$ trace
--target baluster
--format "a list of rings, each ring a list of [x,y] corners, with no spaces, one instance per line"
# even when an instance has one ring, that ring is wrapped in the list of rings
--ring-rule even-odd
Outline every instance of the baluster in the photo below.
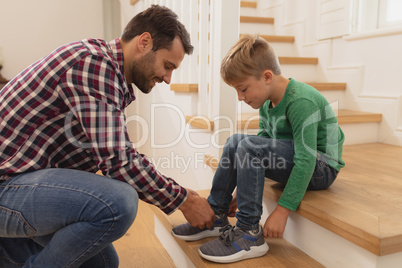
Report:
[[[201,115],[208,116],[209,104],[207,92],[208,82],[208,57],[209,53],[208,48],[208,36],[209,22],[208,18],[209,12],[209,4],[207,0],[200,0],[199,3],[199,51],[198,58],[199,62],[198,77],[198,114]]]

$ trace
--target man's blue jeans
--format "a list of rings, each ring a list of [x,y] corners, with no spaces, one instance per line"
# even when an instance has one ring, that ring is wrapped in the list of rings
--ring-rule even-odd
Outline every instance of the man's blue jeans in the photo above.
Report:
[[[0,267],[29,267],[46,268],[69,267],[118,267],[118,257],[112,242],[123,236],[132,224],[136,216],[138,204],[138,194],[131,186],[125,183],[98,175],[75,170],[63,169],[45,169],[39,171],[18,175],[7,181],[0,183]]]
[[[240,134],[235,134],[228,139],[225,145],[218,168],[214,177],[211,191],[208,200],[212,208],[216,214],[220,214],[227,213],[234,189],[237,187],[237,201],[238,211],[236,214],[237,222],[237,226],[250,230],[258,228],[262,213],[262,205],[265,176],[284,185],[285,185],[293,168],[294,144],[292,140],[288,140],[272,139],[264,137]],[[328,188],[334,181],[338,173],[337,171],[328,165],[324,157],[318,153],[317,157],[315,170],[308,186],[308,190],[319,190]]]

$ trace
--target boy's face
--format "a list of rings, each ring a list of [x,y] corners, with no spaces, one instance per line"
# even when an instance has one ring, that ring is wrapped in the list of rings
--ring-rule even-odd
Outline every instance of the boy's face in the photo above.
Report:
[[[269,95],[269,88],[263,78],[257,79],[253,76],[249,76],[248,78],[240,82],[233,83],[233,87],[236,89],[238,96],[238,100],[243,101],[252,107],[252,108],[257,109],[261,107],[268,99]]]

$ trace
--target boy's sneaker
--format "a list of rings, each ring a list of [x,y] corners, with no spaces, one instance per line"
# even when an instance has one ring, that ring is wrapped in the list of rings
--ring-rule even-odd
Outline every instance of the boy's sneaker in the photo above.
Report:
[[[220,229],[230,224],[229,223],[226,215],[216,215],[216,220],[213,226],[210,228],[201,229],[197,227],[192,227],[188,222],[184,224],[177,226],[172,229],[172,235],[177,238],[183,240],[190,241],[194,241],[209,237],[219,236],[221,233],[220,234]]]
[[[259,229],[254,231],[248,231],[235,227],[229,226],[224,229],[222,234],[218,238],[203,245],[199,248],[199,254],[204,258],[210,261],[221,263],[229,263],[251,258],[259,257],[265,255],[269,248],[264,238],[261,225]]]

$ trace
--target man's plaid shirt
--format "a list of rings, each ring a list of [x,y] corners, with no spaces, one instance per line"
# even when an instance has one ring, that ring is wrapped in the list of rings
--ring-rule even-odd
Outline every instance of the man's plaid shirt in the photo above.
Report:
[[[126,83],[123,67],[123,53],[119,38],[107,44],[104,40],[87,39],[60,47],[49,55],[28,67],[5,86],[0,92],[0,180],[6,180],[16,174],[48,168],[63,168],[76,169],[94,173],[100,169],[108,177],[126,182],[134,187],[142,200],[157,206],[166,213],[170,213],[183,203],[187,195],[187,191],[170,178],[160,174],[145,156],[138,153],[129,141],[124,110],[135,98],[132,86]]]

